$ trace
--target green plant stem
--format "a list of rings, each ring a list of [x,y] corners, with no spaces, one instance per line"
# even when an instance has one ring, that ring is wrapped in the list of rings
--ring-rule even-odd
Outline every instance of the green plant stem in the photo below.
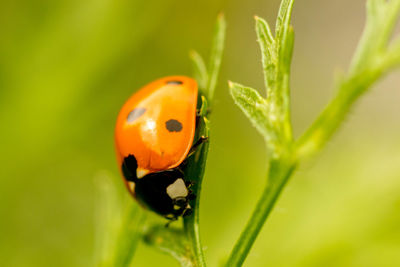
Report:
[[[233,249],[229,258],[226,264],[227,267],[234,267],[241,266],[246,258],[257,237],[274,206],[282,190],[288,181],[291,175],[295,169],[297,164],[294,160],[286,159],[287,160],[279,159],[274,159],[270,161],[268,184],[267,183],[265,189],[254,210],[251,217]]]
[[[339,83],[337,95],[328,105],[302,137],[297,141],[297,156],[300,158],[309,156],[320,150],[340,126],[354,104],[378,79],[391,70],[400,66],[400,42],[398,38],[391,46],[387,47],[388,41],[392,32],[400,10],[400,1],[396,0],[379,2],[374,0],[369,0],[367,5],[368,15],[367,23],[357,49],[353,57],[348,76]]]
[[[203,250],[200,237],[199,220],[200,215],[199,214],[199,207],[201,187],[201,181],[197,186],[196,190],[197,194],[197,198],[194,204],[193,210],[193,214],[184,219],[184,229],[188,239],[192,246],[192,251],[194,259],[194,266],[199,267],[205,267],[206,265],[203,253]],[[202,153],[208,153],[205,151],[208,151],[208,144],[202,144],[206,146],[202,148]]]
[[[198,267],[205,267],[206,265],[204,258],[202,246],[200,238],[199,221],[199,212],[198,203],[194,209],[194,214],[184,221],[184,225],[185,231],[190,242],[191,242],[194,259],[195,266]]]
[[[383,62],[380,64],[376,63],[374,68],[365,70],[359,74],[346,79],[340,83],[338,92],[336,96],[327,106],[324,110],[305,133],[297,142],[297,156],[299,159],[310,156],[320,150],[341,125],[356,101],[370,88],[372,84],[376,82],[388,68],[389,66]]]
[[[400,11],[400,0],[367,0],[367,22],[364,32],[352,61],[348,74],[342,76],[337,85],[337,94],[302,137],[294,143],[291,133],[289,95],[289,75],[291,55],[293,44],[293,31],[289,26],[293,0],[282,0],[276,27],[277,37],[273,38],[268,24],[260,18],[256,18],[257,32],[263,55],[263,63],[267,89],[267,105],[270,109],[265,112],[259,108],[262,99],[255,90],[238,84],[230,83],[232,95],[236,103],[245,113],[264,137],[267,142],[271,157],[268,183],[248,223],[235,246],[227,263],[228,267],[241,266],[285,185],[295,169],[298,162],[320,150],[338,129],[355,103],[378,79],[391,70],[400,67],[400,37],[394,40],[391,45],[387,45]],[[276,107],[283,107],[283,112],[277,113],[285,116],[275,116]],[[283,131],[279,128],[283,125],[275,122],[277,118],[284,118]],[[274,95],[276,88],[283,93],[281,99]],[[270,142],[270,140],[288,140],[285,142]],[[281,68],[274,67],[276,60]],[[287,21],[282,26],[282,21]],[[285,33],[286,37],[280,34]]]
[[[189,216],[184,217],[183,224],[184,222],[184,230],[186,234],[188,239],[192,246],[192,251],[194,259],[194,266],[199,267],[205,267],[206,265],[204,257],[203,250],[200,237],[199,221],[200,201],[201,185],[205,170],[205,166],[208,152],[209,142],[203,143],[200,149],[193,155],[193,159],[189,162],[189,166],[188,171],[189,177],[196,177],[195,183],[192,188],[193,192],[195,193],[196,197],[191,203],[193,210],[193,214]],[[205,117],[207,110],[207,106],[205,98],[203,98],[203,105],[201,111],[201,115],[204,116],[201,122],[200,122],[198,138],[201,136],[209,137],[208,119]]]

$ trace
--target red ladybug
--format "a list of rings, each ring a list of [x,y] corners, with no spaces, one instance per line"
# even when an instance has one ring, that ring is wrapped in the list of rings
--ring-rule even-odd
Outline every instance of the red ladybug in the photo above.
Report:
[[[182,164],[189,155],[193,142],[196,130],[196,117],[198,90],[197,82],[190,78],[182,76],[172,76],[159,79],[147,85],[131,96],[123,106],[118,116],[115,131],[115,139],[118,163],[123,173],[125,183],[129,191],[142,205],[167,218],[173,220],[190,213],[191,209],[189,201],[193,196],[189,188],[190,183],[181,168]]]

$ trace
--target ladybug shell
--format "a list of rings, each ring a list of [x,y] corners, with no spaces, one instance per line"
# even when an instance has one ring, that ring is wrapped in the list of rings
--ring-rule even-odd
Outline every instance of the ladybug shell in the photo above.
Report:
[[[193,142],[195,133],[197,97],[198,90],[196,81],[190,78],[182,76],[170,76],[155,81],[147,85],[131,96],[123,106],[118,116],[115,131],[115,138],[117,154],[117,159],[120,167],[124,158],[132,155],[136,158],[137,164],[137,177],[140,178],[147,174],[174,168],[180,165],[187,156]]]

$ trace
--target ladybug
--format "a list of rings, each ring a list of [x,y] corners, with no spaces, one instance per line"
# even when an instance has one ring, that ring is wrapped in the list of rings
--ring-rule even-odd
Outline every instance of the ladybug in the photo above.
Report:
[[[118,163],[124,178],[124,182],[131,194],[145,207],[171,220],[176,220],[181,216],[185,216],[191,213],[191,207],[188,202],[195,197],[190,189],[191,183],[185,176],[183,170],[186,160],[192,153],[206,138],[202,138],[193,144],[196,130],[198,87],[196,81],[188,77],[180,76],[171,76],[156,80],[145,86],[130,97],[122,107],[117,118],[115,133],[115,140]]]

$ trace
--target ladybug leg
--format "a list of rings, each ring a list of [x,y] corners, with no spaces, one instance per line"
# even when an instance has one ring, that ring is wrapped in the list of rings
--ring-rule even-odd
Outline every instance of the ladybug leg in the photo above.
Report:
[[[202,110],[198,109],[196,111],[196,117],[201,117],[201,111]],[[209,115],[211,112],[211,108],[207,108],[206,113],[206,115]]]
[[[194,181],[186,180],[185,179],[185,184],[189,192],[188,197],[187,195],[188,200],[194,200],[196,198],[196,194],[194,194],[192,189],[190,189],[194,186],[195,182]]]
[[[193,181],[185,180],[185,184],[188,189],[190,189],[194,184],[194,182]]]
[[[184,176],[184,172],[180,167],[180,166],[177,167],[171,170],[175,170],[177,171],[182,175],[180,176]]]
[[[202,136],[192,145],[192,146],[189,152],[187,157],[188,157],[192,156],[198,147],[205,142],[208,141],[208,137]]]
[[[199,123],[202,116],[198,113],[196,113],[196,123],[195,121],[196,129],[199,125]]]
[[[183,213],[182,215],[183,217],[191,215],[193,212],[192,208],[188,207],[190,208],[186,208]]]
[[[208,141],[208,137],[202,136],[201,136],[192,146],[186,158],[177,169],[182,173],[184,173],[183,171],[185,168],[188,162],[188,158],[193,155],[196,151],[197,148],[202,144],[207,141]]]
[[[197,109],[196,112],[196,129],[199,124],[199,120],[200,122],[201,117],[203,117],[201,114],[201,113],[200,109]],[[211,113],[211,109],[209,108],[207,108],[206,112],[206,116]]]

